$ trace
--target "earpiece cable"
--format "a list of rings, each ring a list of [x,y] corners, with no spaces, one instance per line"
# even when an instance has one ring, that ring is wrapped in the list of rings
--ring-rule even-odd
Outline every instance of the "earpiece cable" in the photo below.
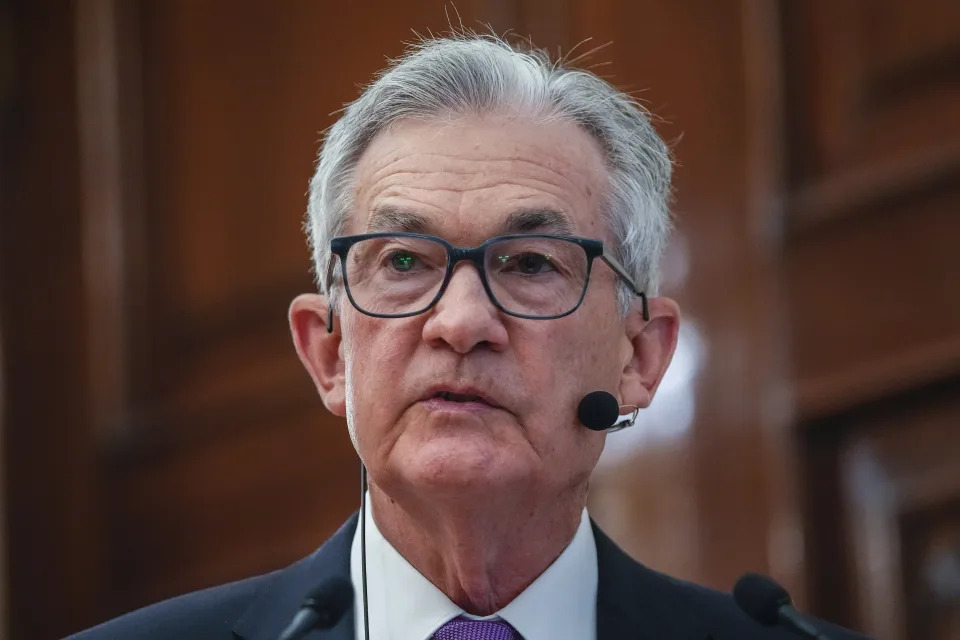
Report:
[[[361,555],[362,600],[362,605],[364,628],[364,636],[365,640],[370,640],[367,583],[367,569],[366,538],[365,534],[367,481],[367,472],[365,466],[361,460],[361,496],[360,521]]]

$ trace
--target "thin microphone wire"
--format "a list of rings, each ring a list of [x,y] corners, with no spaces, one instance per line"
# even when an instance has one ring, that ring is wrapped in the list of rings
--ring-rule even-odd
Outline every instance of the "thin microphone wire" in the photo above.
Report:
[[[366,538],[365,533],[367,481],[367,471],[361,459],[361,497],[360,520],[361,554],[362,601],[364,625],[364,634],[365,640],[370,640],[369,625],[368,596],[367,593],[367,569]]]

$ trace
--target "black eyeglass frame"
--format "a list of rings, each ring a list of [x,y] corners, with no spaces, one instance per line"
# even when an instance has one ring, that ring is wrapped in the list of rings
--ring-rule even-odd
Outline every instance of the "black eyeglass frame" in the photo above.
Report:
[[[407,232],[380,232],[336,237],[331,240],[331,253],[339,258],[344,288],[351,303],[359,312],[372,317],[387,318],[409,317],[425,313],[438,303],[450,281],[454,268],[461,261],[471,261],[479,273],[483,287],[489,299],[499,311],[511,316],[525,319],[546,320],[561,318],[574,313],[581,305],[589,285],[594,259],[599,258],[609,266],[619,278],[627,284],[633,294],[641,298],[643,318],[646,322],[650,319],[647,298],[616,258],[606,250],[601,240],[553,234],[512,234],[492,237],[476,247],[458,247],[437,236]],[[587,257],[587,266],[584,285],[579,298],[574,306],[564,313],[547,316],[524,314],[508,311],[498,300],[492,290],[487,277],[485,264],[486,252],[489,246],[500,241],[523,238],[538,238],[560,240],[581,246]],[[433,300],[419,311],[394,314],[382,314],[370,312],[360,307],[353,298],[346,272],[346,257],[351,247],[364,240],[385,237],[402,237],[422,239],[436,242],[447,249],[447,263],[443,280]],[[327,277],[327,291],[333,284],[333,259],[330,260]],[[333,331],[333,310],[331,306],[328,311],[328,333]]]

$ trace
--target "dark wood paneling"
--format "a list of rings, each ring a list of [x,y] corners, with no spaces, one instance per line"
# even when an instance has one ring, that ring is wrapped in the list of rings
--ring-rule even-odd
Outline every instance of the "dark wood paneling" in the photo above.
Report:
[[[947,639],[955,636],[939,634],[949,626],[953,610],[960,601],[951,569],[956,542],[954,525],[960,500],[960,439],[957,435],[960,413],[957,378],[906,393],[892,394],[856,410],[838,413],[807,426],[805,441],[808,496],[810,580],[812,606],[832,619],[864,630],[874,637]]]
[[[339,424],[318,426],[324,422],[320,409],[306,412],[272,411],[269,416],[255,415],[232,425],[231,435],[193,441],[184,445],[162,449],[151,447],[131,452],[110,466],[116,480],[108,491],[114,541],[111,570],[117,603],[121,609],[198,588],[278,568],[312,549],[340,526],[355,508],[358,468],[346,433]]]
[[[960,506],[960,441],[957,428],[960,423],[960,390],[955,381],[904,396],[891,396],[865,411],[847,416],[841,423],[847,433],[838,444],[840,479],[840,517],[846,521],[843,530],[848,537],[839,548],[846,550],[839,567],[850,567],[850,592],[856,598],[857,624],[877,637],[945,639],[955,636],[940,634],[947,628],[949,611],[960,603],[960,592],[949,568],[957,549],[957,517]],[[834,580],[837,574],[824,566],[820,569],[823,580]],[[820,526],[828,527],[826,512]]]
[[[76,105],[74,22],[70,2],[20,3],[11,6],[13,32],[1,36],[14,38],[9,80],[12,93],[3,106],[2,179],[0,186],[0,303],[3,355],[3,464],[9,568],[9,632],[11,638],[54,638],[88,622],[99,605],[103,573],[97,467],[90,464],[91,442],[85,375],[90,358],[84,338],[86,323],[81,247],[80,177],[78,167],[79,136],[75,117]]]
[[[793,108],[793,170],[800,184],[809,184],[841,174],[908,158],[926,150],[936,149],[960,136],[960,91],[957,81],[960,65],[960,8],[950,0],[927,0],[911,3],[888,0],[864,3],[853,0],[819,0],[801,3],[784,2],[791,84],[789,91]]]
[[[903,553],[905,568],[907,638],[951,639],[960,637],[960,499],[904,516],[902,525]]]
[[[960,364],[960,308],[952,291],[960,277],[960,258],[954,248],[960,229],[956,212],[960,206],[960,117],[960,22],[956,3],[938,0],[909,4],[891,1],[864,3],[847,0],[836,2],[783,3],[788,129],[786,209],[786,257],[799,411],[812,418],[934,381],[956,370]]]
[[[955,397],[960,366],[960,305],[955,294],[960,277],[959,221],[960,137],[960,5],[942,0],[858,2],[782,2],[788,133],[784,255],[799,432],[807,454],[803,460],[810,595],[817,611],[885,638],[950,638],[948,607],[932,601],[923,585],[932,541],[945,528],[960,494],[956,465],[960,428]]]
[[[821,233],[809,234],[789,242],[785,257],[790,290],[790,316],[796,348],[795,370],[801,407],[806,415],[821,414],[839,404],[855,402],[930,381],[960,362],[960,299],[955,295],[960,277],[960,254],[956,247],[960,232],[960,191],[951,188],[900,201],[878,203],[870,210],[869,221],[859,218],[835,223]]]

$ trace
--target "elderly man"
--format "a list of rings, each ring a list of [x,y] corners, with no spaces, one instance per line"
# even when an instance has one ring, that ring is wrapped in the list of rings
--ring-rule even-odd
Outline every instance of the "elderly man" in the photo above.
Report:
[[[739,610],[731,597],[655,573],[630,559],[591,522],[585,510],[590,477],[604,446],[605,433],[621,407],[648,407],[672,358],[680,315],[673,300],[656,296],[658,260],[667,241],[671,166],[668,150],[637,103],[591,73],[568,69],[491,37],[460,36],[423,42],[394,64],[351,105],[326,136],[311,185],[307,222],[321,294],[304,294],[292,302],[289,316],[295,347],[328,410],[346,418],[352,440],[370,478],[365,508],[309,558],[275,573],[161,603],[81,634],[80,638],[124,637],[273,640],[288,625],[309,590],[339,576],[351,593],[311,637],[346,640],[513,639],[532,640],[786,638],[785,632],[766,630]],[[334,589],[315,598],[321,610],[342,596]],[[837,640],[857,636],[817,622]],[[597,405],[580,401],[595,391],[606,392]]]

